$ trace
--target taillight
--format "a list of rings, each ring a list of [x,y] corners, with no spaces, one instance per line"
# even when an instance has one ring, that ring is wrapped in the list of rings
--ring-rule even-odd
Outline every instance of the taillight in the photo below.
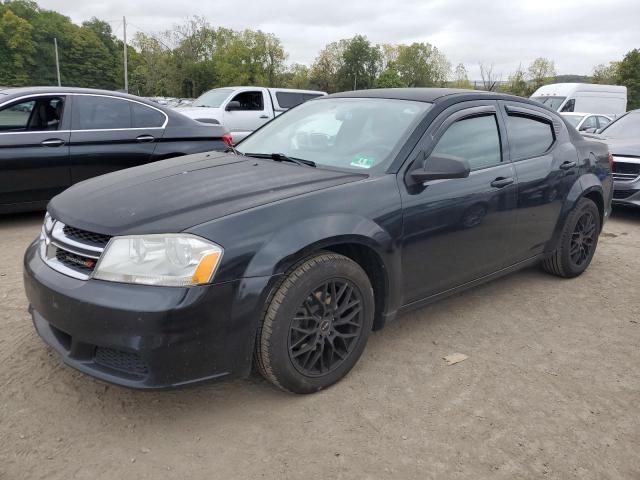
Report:
[[[613,162],[614,164],[613,156],[610,152],[608,155],[608,160],[610,172],[614,171],[613,170]]]
[[[233,141],[231,134],[227,133],[225,133],[222,137],[222,139],[227,146],[231,148],[234,146]]]

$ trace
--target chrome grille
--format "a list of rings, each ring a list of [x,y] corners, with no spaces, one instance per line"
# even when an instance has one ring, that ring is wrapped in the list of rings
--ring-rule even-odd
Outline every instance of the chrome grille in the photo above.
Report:
[[[84,280],[89,278],[110,238],[109,236],[75,228],[54,220],[47,223],[49,230],[43,227],[40,252],[43,259],[50,267],[68,276]]]
[[[85,242],[90,245],[98,246],[102,248],[106,247],[107,244],[111,237],[107,235],[82,230],[68,225],[64,225],[63,230],[64,234],[68,237],[80,242]]]

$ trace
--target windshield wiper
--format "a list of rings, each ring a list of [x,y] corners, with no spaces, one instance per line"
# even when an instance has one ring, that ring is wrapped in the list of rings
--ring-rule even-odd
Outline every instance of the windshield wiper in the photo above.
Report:
[[[310,160],[302,159],[285,155],[281,153],[273,153],[269,154],[257,153],[243,153],[244,156],[259,158],[266,158],[281,162],[284,161],[294,163],[301,166],[316,167],[316,163]]]

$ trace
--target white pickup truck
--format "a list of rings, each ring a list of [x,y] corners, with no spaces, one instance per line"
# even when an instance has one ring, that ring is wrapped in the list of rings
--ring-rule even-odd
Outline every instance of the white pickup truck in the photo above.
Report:
[[[224,125],[230,132],[234,142],[238,142],[279,114],[308,100],[328,94],[320,91],[239,86],[219,88],[207,91],[195,100],[190,107],[175,108],[181,113],[200,122]]]

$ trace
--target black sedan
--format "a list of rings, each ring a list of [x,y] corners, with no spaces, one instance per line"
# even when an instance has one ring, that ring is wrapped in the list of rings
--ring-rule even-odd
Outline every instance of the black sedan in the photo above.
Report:
[[[612,183],[607,146],[583,138],[550,109],[525,99],[490,93],[442,89],[392,89],[351,92],[314,99],[276,118],[236,146],[238,154],[200,154],[117,172],[75,185],[50,201],[41,234],[25,252],[24,279],[35,329],[69,365],[104,380],[136,388],[174,387],[194,382],[248,374],[253,365],[274,385],[291,392],[308,393],[327,387],[346,375],[360,357],[372,329],[380,329],[398,314],[532,264],[541,264],[549,273],[566,278],[579,276],[591,262],[602,226],[610,211]],[[559,290],[576,286],[558,283]]]
[[[223,140],[226,130],[221,126],[201,124],[175,111],[138,97],[109,91],[54,87],[0,89],[0,213],[43,209],[51,198],[73,184],[92,177],[117,170],[177,156],[214,150],[224,150],[226,146]]]

